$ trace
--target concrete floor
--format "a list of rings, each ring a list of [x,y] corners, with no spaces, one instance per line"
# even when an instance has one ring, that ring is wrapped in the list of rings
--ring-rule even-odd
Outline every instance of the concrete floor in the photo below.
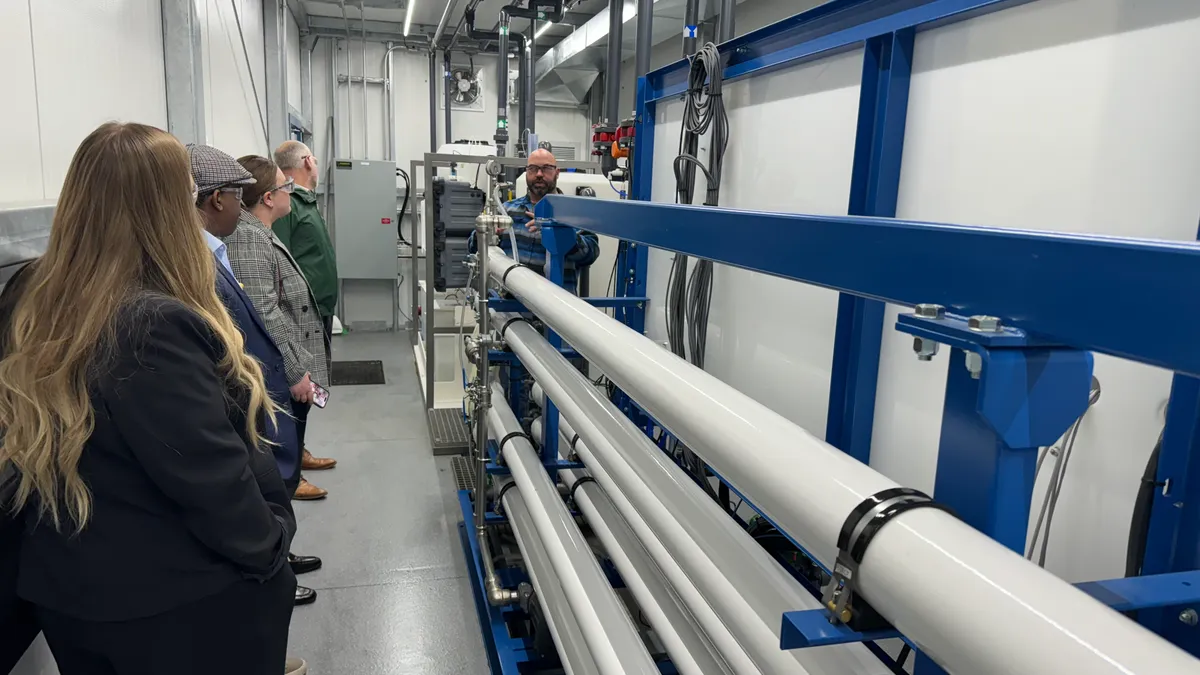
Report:
[[[334,337],[334,360],[383,360],[387,382],[384,386],[333,387],[327,409],[312,411],[306,444],[315,454],[339,459],[335,470],[305,474],[308,479],[331,493],[324,501],[295,503],[300,529],[292,549],[299,554],[321,556],[325,567],[300,578],[300,583],[318,590],[317,603],[297,608],[293,616],[289,654],[308,660],[311,675],[484,675],[488,670],[457,532],[459,514],[448,458],[433,458],[407,333],[363,333]]]

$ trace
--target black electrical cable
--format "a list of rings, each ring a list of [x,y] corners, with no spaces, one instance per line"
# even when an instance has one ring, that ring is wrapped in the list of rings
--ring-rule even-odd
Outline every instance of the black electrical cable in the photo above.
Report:
[[[410,177],[404,169],[397,167],[396,171],[398,176],[403,177],[405,184],[405,192],[403,202],[397,220],[397,233],[399,241],[403,243],[408,243],[403,236],[402,229],[402,225],[403,219],[407,211],[410,199],[411,183]]]
[[[700,170],[705,176],[705,206],[718,206],[723,160],[728,143],[729,126],[722,96],[723,74],[722,56],[714,43],[708,43],[691,59],[677,156],[673,163],[676,182],[676,204],[693,204],[696,169]],[[692,267],[690,279],[688,255],[678,254],[674,258],[666,289],[665,314],[668,345],[672,352],[702,369],[705,361],[707,331],[712,292],[712,261],[700,260]],[[719,502],[721,495],[710,486],[706,464],[680,443],[681,462],[698,480],[708,493]],[[701,137],[709,133],[709,152],[707,165],[698,158]],[[728,508],[727,498],[722,508]]]
[[[1127,547],[1125,569],[1125,577],[1141,576],[1145,555],[1154,495],[1160,485],[1157,481],[1158,466],[1163,442],[1161,433],[1149,458],[1141,480],[1134,506]]]

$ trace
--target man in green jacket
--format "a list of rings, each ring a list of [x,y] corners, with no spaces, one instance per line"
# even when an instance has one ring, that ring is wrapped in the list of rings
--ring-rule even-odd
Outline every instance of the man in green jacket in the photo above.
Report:
[[[306,277],[318,307],[326,334],[331,336],[333,319],[338,296],[338,277],[335,253],[324,220],[317,207],[315,191],[318,179],[317,159],[306,145],[298,141],[290,140],[281,144],[274,152],[274,160],[284,174],[295,181],[295,190],[292,194],[291,212],[273,223],[270,229],[288,249]],[[332,468],[336,463],[335,459],[313,457],[306,447],[303,452],[302,469],[317,470]],[[319,383],[326,386],[330,383]]]

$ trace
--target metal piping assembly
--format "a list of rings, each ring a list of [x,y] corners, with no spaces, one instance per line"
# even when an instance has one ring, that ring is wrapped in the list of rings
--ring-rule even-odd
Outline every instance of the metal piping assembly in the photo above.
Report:
[[[503,588],[495,571],[487,536],[486,515],[488,500],[488,416],[492,408],[489,355],[489,350],[494,346],[489,325],[488,296],[488,260],[486,255],[478,255],[475,260],[472,272],[475,277],[475,306],[478,336],[474,340],[475,359],[478,367],[475,381],[466,394],[473,403],[474,445],[476,461],[474,495],[475,499],[474,528],[484,566],[485,588],[490,605],[497,606],[512,603],[519,599],[517,592]],[[486,167],[488,178],[488,201],[483,212],[475,219],[475,235],[478,242],[495,243],[498,229],[511,228],[512,220],[504,211],[498,199],[500,166],[490,160]],[[433,65],[435,57],[431,52],[430,59]]]
[[[493,436],[505,446],[500,452],[531,512],[538,535],[550,554],[553,568],[565,590],[571,607],[582,628],[588,647],[603,675],[656,675],[660,672],[650,657],[628,612],[607,579],[589,544],[576,524],[540,459],[505,400],[503,389],[497,384],[493,384],[493,405],[489,411],[488,420]]]
[[[1087,673],[1091,675],[1182,674],[1194,672],[1195,660],[1186,653],[945,512],[934,508],[914,508],[897,515],[875,533],[855,573],[857,590],[886,620],[920,646],[926,655],[950,672],[980,675]],[[660,346],[533,272],[519,267],[495,246],[489,252],[492,276],[654,417],[828,569],[837,560],[839,535],[851,513],[897,484],[700,369],[666,353]]]
[[[508,326],[502,337],[558,408],[578,440],[570,444],[645,544],[734,673],[836,673],[848,675],[881,675],[887,671],[860,646],[852,645],[814,651],[780,651],[780,618],[785,610],[818,608],[820,604],[668,457],[532,327],[507,315],[496,314],[496,322]],[[525,270],[516,267],[508,276],[510,280]]]

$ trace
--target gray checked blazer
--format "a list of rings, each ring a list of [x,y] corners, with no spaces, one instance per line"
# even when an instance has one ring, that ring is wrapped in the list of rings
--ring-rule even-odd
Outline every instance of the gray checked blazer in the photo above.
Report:
[[[236,231],[224,239],[234,274],[261,317],[271,337],[282,353],[287,377],[290,385],[300,381],[307,371],[313,382],[329,387],[328,342],[314,296],[304,275],[286,247],[257,217],[243,209]]]

